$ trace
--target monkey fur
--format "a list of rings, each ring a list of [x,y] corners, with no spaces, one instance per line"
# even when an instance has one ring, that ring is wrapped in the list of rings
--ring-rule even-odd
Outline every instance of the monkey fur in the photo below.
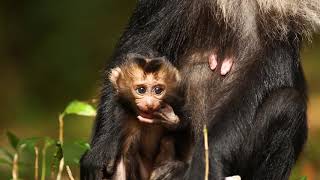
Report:
[[[167,57],[181,72],[184,103],[182,115],[187,113],[194,142],[190,161],[187,166],[174,162],[165,165],[156,169],[153,178],[158,179],[188,179],[193,180],[204,179],[205,173],[204,150],[202,135],[202,130],[204,123],[208,126],[209,139],[210,167],[209,179],[221,180],[228,176],[237,175],[246,180],[281,180],[289,178],[291,170],[303,148],[307,137],[307,122],[306,118],[307,104],[306,85],[301,64],[300,51],[304,39],[310,39],[313,32],[319,31],[320,21],[320,0],[237,0],[139,0],[127,27],[120,40],[114,52],[111,62],[106,68],[108,70],[125,61],[123,57],[130,53],[136,53],[144,55],[151,54]],[[113,174],[115,170],[115,163],[120,151],[120,138],[119,109],[113,100],[114,92],[110,83],[105,82],[103,86],[97,118],[91,144],[92,149],[83,156],[81,163],[81,179],[100,179],[101,174]],[[219,60],[230,54],[234,57],[234,63],[230,72],[224,78],[216,71],[209,70],[207,59],[213,50],[217,50]],[[182,136],[178,141],[184,141]]]
[[[149,180],[152,172],[157,166],[162,165],[168,161],[176,160],[175,140],[172,134],[171,137],[169,129],[174,131],[179,124],[180,120],[171,109],[170,105],[164,106],[163,104],[177,100],[176,95],[179,84],[181,79],[178,70],[168,61],[164,58],[149,58],[136,54],[129,54],[126,62],[118,67],[112,69],[109,78],[117,93],[115,97],[122,106],[125,112],[120,120],[122,124],[121,154],[118,163],[115,174],[112,178],[114,180],[123,180],[127,179],[132,180]],[[156,122],[148,123],[141,120],[147,119],[141,116],[157,120]],[[160,115],[154,117],[153,114]]]

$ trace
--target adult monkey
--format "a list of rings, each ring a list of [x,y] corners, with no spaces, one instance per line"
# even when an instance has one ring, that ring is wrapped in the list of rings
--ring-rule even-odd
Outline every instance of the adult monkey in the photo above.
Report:
[[[307,136],[306,113],[306,88],[300,61],[300,50],[303,37],[310,37],[311,33],[320,25],[320,0],[295,0],[289,1],[277,0],[140,0],[131,19],[127,29],[121,38],[113,57],[113,64],[108,69],[122,62],[123,56],[130,52],[143,54],[150,53],[168,57],[182,72],[186,104],[186,112],[190,113],[190,118],[194,134],[195,142],[191,161],[188,167],[180,166],[165,167],[159,171],[158,179],[204,179],[204,150],[201,130],[204,124],[208,125],[209,137],[210,161],[210,179],[222,179],[227,176],[237,174],[246,180],[259,180],[264,179],[271,180],[288,179],[291,169],[302,149]],[[113,94],[110,83],[105,82],[102,92],[95,129],[91,145],[92,149],[81,159],[81,179],[101,179],[102,174],[112,174],[114,170],[115,160],[119,151],[120,129],[117,115],[120,110],[112,100]],[[223,77],[218,73],[213,72],[208,68],[207,61],[213,54],[217,54],[220,59],[234,58],[234,66],[227,76]]]

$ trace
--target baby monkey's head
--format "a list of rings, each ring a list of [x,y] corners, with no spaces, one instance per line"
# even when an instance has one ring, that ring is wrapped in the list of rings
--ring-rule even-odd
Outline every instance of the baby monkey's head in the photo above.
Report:
[[[128,101],[133,105],[138,114],[142,116],[147,118],[151,118],[152,113],[160,109],[163,102],[173,97],[175,97],[177,89],[181,79],[178,71],[166,58],[162,57],[150,58],[137,54],[129,54],[125,62],[121,65],[111,70],[109,78],[119,97]]]

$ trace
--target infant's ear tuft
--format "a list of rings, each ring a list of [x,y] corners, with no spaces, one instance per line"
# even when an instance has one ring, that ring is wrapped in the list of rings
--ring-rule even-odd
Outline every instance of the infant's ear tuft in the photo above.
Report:
[[[111,71],[109,75],[109,79],[112,84],[116,90],[117,88],[118,90],[118,84],[117,84],[119,79],[121,75],[121,68],[117,67],[112,69],[111,70]]]

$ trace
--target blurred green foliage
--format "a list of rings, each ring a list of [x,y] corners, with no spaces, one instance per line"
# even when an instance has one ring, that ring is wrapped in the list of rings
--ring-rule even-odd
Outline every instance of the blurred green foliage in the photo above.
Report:
[[[136,2],[132,0],[123,0],[119,1],[113,0],[93,0],[89,1],[81,0],[54,1],[48,0],[37,1],[33,0],[1,0],[0,5],[0,136],[0,146],[9,147],[5,133],[8,129],[19,137],[48,136],[56,139],[58,130],[57,117],[67,103],[73,99],[89,100],[98,97],[100,80],[104,78],[103,67],[107,62],[117,41],[122,33]],[[320,115],[316,110],[320,104],[320,72],[317,68],[320,64],[320,37],[316,36],[312,43],[307,44],[303,51],[303,64],[310,89],[310,137],[306,150],[293,175],[293,179],[298,179],[303,174],[316,171],[314,178],[320,179],[320,156],[320,144],[318,140],[320,136],[320,123],[316,123]],[[92,118],[73,116],[69,116],[64,119],[77,119],[77,126],[74,126],[74,121],[65,120],[65,136],[71,143],[76,139],[88,142],[92,125]],[[0,166],[0,180],[10,177],[7,166]],[[310,176],[308,180],[314,180]]]
[[[59,123],[59,139],[54,139],[46,137],[19,138],[11,132],[7,131],[7,138],[12,148],[12,152],[6,148],[0,147],[0,165],[8,166],[11,170],[13,180],[22,179],[32,179],[32,174],[34,174],[34,180],[41,174],[41,180],[45,180],[49,177],[54,178],[59,175],[61,177],[64,166],[68,167],[73,165],[78,169],[81,158],[84,152],[91,148],[87,141],[64,141],[64,117],[68,115],[75,114],[81,116],[95,117],[96,111],[94,107],[88,103],[77,101],[72,101],[60,115],[57,123]],[[48,154],[48,149],[54,146],[55,144],[55,151],[50,151]],[[27,170],[27,174],[20,173]],[[26,155],[24,152],[26,151],[30,153]],[[38,161],[41,157],[41,163]],[[10,178],[9,177],[1,177],[3,178]],[[40,150],[42,153],[38,154]]]

